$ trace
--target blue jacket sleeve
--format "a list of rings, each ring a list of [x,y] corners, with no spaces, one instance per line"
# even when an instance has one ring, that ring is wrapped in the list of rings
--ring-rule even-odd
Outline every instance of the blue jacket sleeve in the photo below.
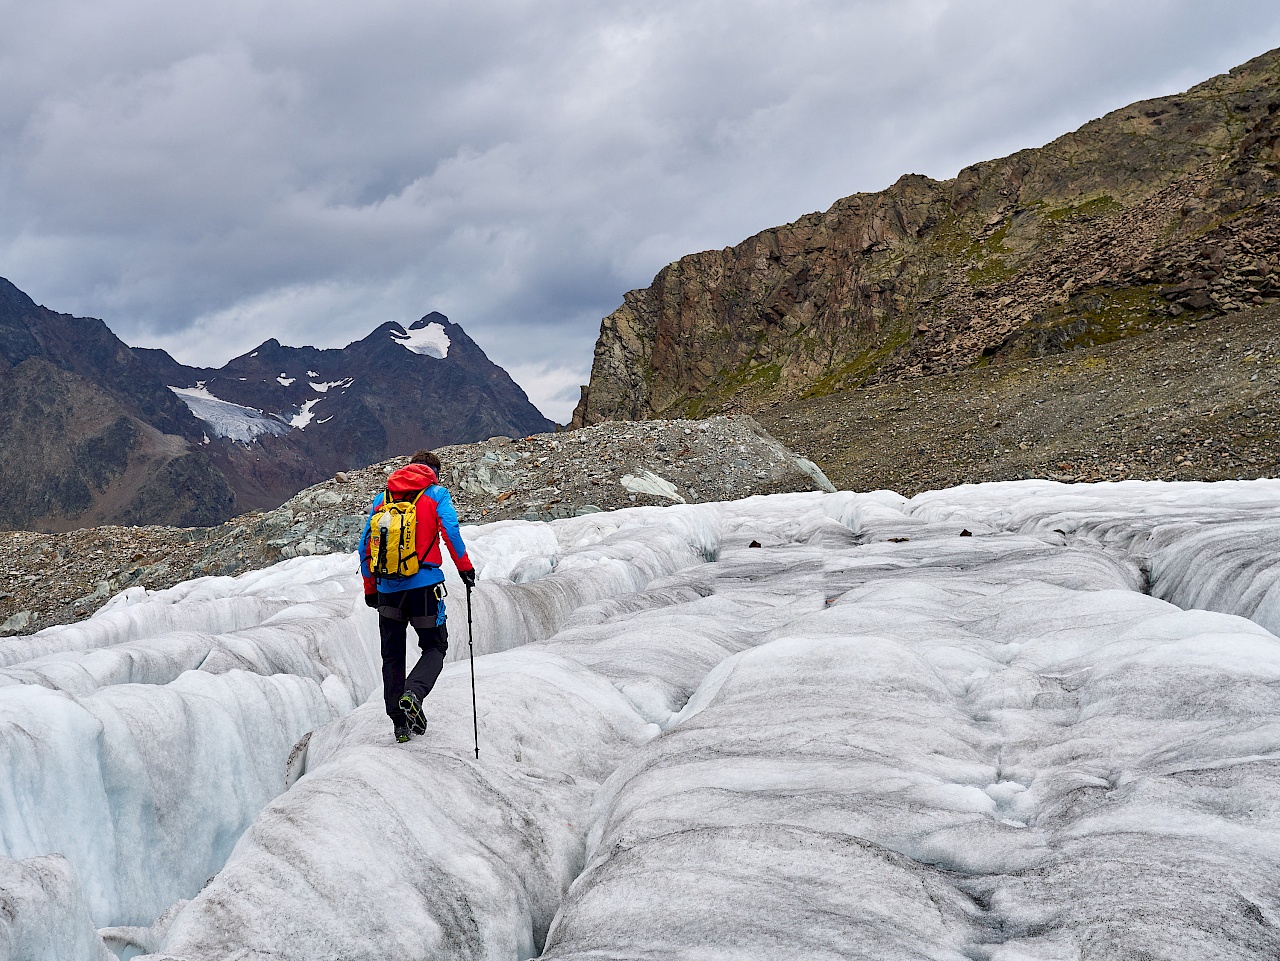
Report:
[[[444,486],[436,485],[427,491],[435,502],[441,531],[443,538],[456,567],[461,571],[472,569],[472,564],[466,552],[466,548],[461,535],[458,517],[449,492]]]
[[[375,498],[366,517],[358,548],[361,575],[366,581],[366,589],[372,575],[369,566],[369,545],[371,537],[371,522],[373,514],[381,504],[385,494],[380,493]]]

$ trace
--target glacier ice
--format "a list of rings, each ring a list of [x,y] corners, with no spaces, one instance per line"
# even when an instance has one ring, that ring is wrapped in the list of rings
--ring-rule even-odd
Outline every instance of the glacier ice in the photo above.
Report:
[[[209,431],[218,436],[245,443],[262,434],[283,435],[290,430],[289,425],[266,414],[260,410],[239,405],[216,397],[202,383],[194,388],[168,388],[181,398],[194,415],[208,426]]]
[[[297,558],[241,577],[205,577],[159,592],[126,591],[85,622],[6,641],[0,651],[0,855],[8,864],[44,855],[61,854],[80,883],[75,893],[97,926],[113,929],[146,928],[174,902],[195,894],[222,866],[236,841],[267,803],[285,788],[286,765],[302,737],[380,693],[376,618],[362,603],[359,575],[350,555]],[[468,532],[484,582],[475,595],[479,652],[501,650],[552,632],[579,605],[643,587],[649,579],[695,562],[716,549],[717,531],[712,514],[672,516],[659,528],[640,510],[629,518],[574,519],[551,532],[499,525]],[[546,576],[502,590],[495,579],[512,559],[543,559]],[[459,595],[463,588],[451,570],[450,584]],[[70,910],[56,898],[49,911]],[[455,642],[453,660],[466,650]]]
[[[0,956],[9,959],[62,959],[110,961],[114,958],[91,921],[73,870],[65,858],[56,854],[23,860],[0,857]]]
[[[481,759],[473,758],[464,590],[449,570],[451,659],[428,703],[428,735],[397,747],[378,698],[376,623],[361,602],[350,556],[300,558],[238,578],[202,578],[163,592],[122,594],[91,620],[0,644],[0,904],[0,958],[106,958],[105,951],[167,959],[260,958],[932,958],[936,959],[1251,958],[1280,955],[1280,834],[1279,482],[1233,484],[984,484],[904,498],[890,492],[775,495],[726,504],[643,508],[545,523],[505,522],[465,531],[480,573],[474,604]]]
[[[1064,538],[1082,538],[1117,550],[1141,563],[1149,572],[1151,593],[1185,608],[1201,608],[1246,616],[1280,634],[1280,493],[1274,480],[1213,482],[1127,482],[1071,486],[1044,481],[976,485],[919,495],[906,513],[933,521],[971,523],[978,529],[1031,532]]]

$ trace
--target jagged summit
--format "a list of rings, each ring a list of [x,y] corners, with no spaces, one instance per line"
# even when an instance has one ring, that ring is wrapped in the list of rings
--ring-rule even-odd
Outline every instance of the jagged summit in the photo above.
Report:
[[[282,349],[284,346],[278,339],[273,337],[266,340],[252,350],[239,356],[244,357],[253,357],[264,351],[272,351]]]

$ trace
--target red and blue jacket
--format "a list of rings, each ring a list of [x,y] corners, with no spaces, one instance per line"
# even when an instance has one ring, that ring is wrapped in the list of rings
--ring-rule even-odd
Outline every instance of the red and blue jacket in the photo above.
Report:
[[[368,514],[359,548],[361,570],[365,594],[399,592],[413,588],[438,584],[444,580],[440,542],[444,542],[459,572],[473,570],[461,536],[457,514],[448,490],[439,484],[434,470],[426,464],[410,464],[393,472],[387,479],[386,490],[375,498]],[[420,564],[419,572],[407,578],[375,578],[370,574],[369,559],[372,517],[383,502],[387,491],[397,500],[407,500],[422,491],[416,507],[416,550]]]

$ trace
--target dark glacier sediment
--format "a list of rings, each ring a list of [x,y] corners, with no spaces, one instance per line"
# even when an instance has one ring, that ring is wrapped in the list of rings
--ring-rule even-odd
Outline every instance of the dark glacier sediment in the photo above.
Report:
[[[904,498],[890,492],[778,495],[719,505],[638,509],[544,524],[506,522],[468,530],[482,578],[475,600],[482,759],[472,757],[470,676],[466,663],[449,664],[429,702],[428,735],[394,747],[377,694],[376,635],[345,557],[300,559],[242,579],[201,579],[165,595],[123,597],[97,635],[44,639],[0,672],[0,748],[21,759],[26,730],[49,726],[37,755],[57,766],[88,758],[125,793],[87,801],[40,845],[6,800],[0,855],[64,857],[44,908],[29,890],[14,922],[0,918],[10,957],[95,957],[101,943],[58,954],[28,938],[45,917],[96,923],[113,947],[165,958],[565,958],[848,957],[957,959],[1248,958],[1280,955],[1276,813],[1280,808],[1280,641],[1274,636],[1280,482],[1238,484],[986,484]],[[154,829],[128,832],[140,803],[155,805],[159,824],[223,817],[237,802],[238,825],[219,834],[216,877],[144,887],[135,861],[83,856],[98,829],[151,857],[162,879],[181,852]],[[198,787],[173,754],[194,737],[191,765],[222,764],[224,786],[261,761],[262,796],[179,796]],[[116,712],[105,743],[134,743],[142,762],[112,748],[95,757],[88,714],[96,699]],[[52,790],[30,764],[2,786],[28,812]],[[466,655],[464,603],[457,583],[449,602],[453,662]],[[206,745],[180,725],[182,711],[225,725]],[[311,733],[284,791],[284,760],[302,728]],[[195,605],[217,603],[218,628],[204,630]],[[0,860],[16,878],[33,862]]]

